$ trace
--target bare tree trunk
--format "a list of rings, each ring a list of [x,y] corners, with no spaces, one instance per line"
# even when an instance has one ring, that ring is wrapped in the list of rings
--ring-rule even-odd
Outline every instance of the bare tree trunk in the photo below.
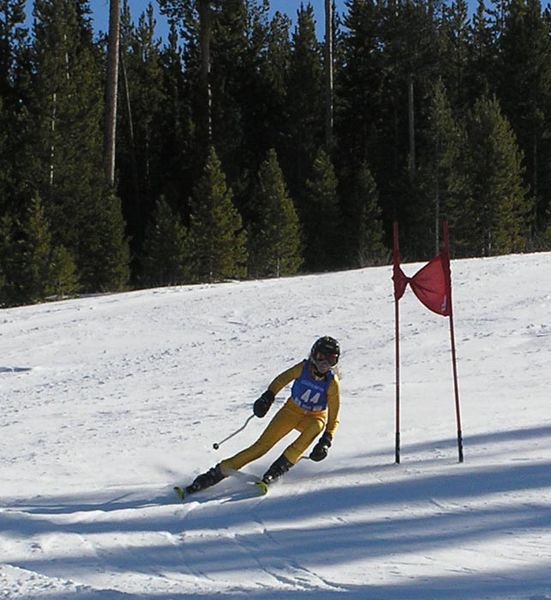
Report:
[[[201,86],[201,95],[204,131],[206,144],[207,148],[210,144],[212,139],[212,96],[210,82],[210,68],[211,62],[210,53],[211,23],[210,0],[200,0],[199,4],[200,18],[200,37],[201,59],[201,74],[200,78]]]
[[[54,142],[56,128],[57,112],[57,95],[55,91],[52,95],[52,111],[50,123],[51,140],[50,145],[50,154],[49,177],[49,183],[50,187],[53,187],[54,181],[54,174],[55,144],[55,140]]]
[[[408,112],[409,134],[409,162],[408,166],[410,183],[414,181],[416,168],[415,143],[415,134],[414,111],[414,86],[413,75],[410,71],[408,78]]]
[[[325,0],[325,129],[326,145],[328,150],[332,147],[333,128],[333,0]]]
[[[107,79],[106,100],[106,110],[104,140],[104,168],[107,181],[112,185],[114,184],[115,166],[116,128],[118,85],[119,52],[120,30],[120,0],[110,0],[109,34],[108,47]]]
[[[135,201],[139,206],[141,194],[139,182],[137,162],[135,138],[134,132],[132,106],[131,102],[127,71],[125,65],[124,54],[121,58],[122,73],[122,77],[124,85],[124,95],[126,103],[127,116],[128,120],[128,130],[130,142],[130,149],[132,169],[132,177],[135,194]]]

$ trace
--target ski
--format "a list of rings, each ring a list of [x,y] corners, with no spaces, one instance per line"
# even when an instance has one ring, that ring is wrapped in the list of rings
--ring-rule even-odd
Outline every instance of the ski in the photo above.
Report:
[[[261,495],[266,495],[268,492],[268,484],[266,484],[263,480],[255,481],[255,485],[258,489]]]
[[[180,501],[185,502],[190,495],[191,495],[204,490],[199,490],[195,491],[189,490],[188,487],[174,486],[173,489]],[[259,495],[266,495],[268,492],[268,485],[263,481],[259,479],[251,480],[247,478],[246,482],[249,486],[253,485]]]
[[[184,501],[186,497],[188,494],[186,493],[186,489],[179,486],[174,486],[174,490],[176,494],[181,501]]]

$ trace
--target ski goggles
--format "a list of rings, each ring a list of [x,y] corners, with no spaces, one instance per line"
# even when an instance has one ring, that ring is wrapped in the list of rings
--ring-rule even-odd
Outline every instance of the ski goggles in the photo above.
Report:
[[[324,362],[328,363],[332,367],[336,365],[338,361],[338,354],[334,353],[328,353],[316,352],[313,357],[315,361],[320,363]]]

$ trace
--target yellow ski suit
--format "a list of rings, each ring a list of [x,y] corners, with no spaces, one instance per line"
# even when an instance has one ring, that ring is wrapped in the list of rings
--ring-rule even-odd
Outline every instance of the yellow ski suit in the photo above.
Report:
[[[297,430],[301,434],[285,450],[283,454],[292,464],[296,464],[306,450],[321,432],[325,429],[332,437],[338,428],[340,407],[340,384],[337,374],[333,372],[333,377],[327,389],[327,409],[318,411],[305,410],[298,405],[291,396],[284,405],[275,415],[257,441],[247,448],[230,458],[220,461],[221,472],[227,475],[264,455],[279,441],[292,430]],[[270,384],[268,388],[275,395],[292,381],[301,377],[303,368],[312,369],[310,361],[302,361],[277,376]],[[315,378],[320,381],[324,381],[327,375]],[[310,374],[315,375],[311,369]]]

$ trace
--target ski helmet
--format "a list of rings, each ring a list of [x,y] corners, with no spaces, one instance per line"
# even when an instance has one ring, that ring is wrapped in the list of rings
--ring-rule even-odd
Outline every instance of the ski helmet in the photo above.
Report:
[[[340,346],[337,340],[329,336],[325,336],[318,339],[312,347],[310,354],[310,359],[319,372],[324,373],[337,364],[340,356]]]

